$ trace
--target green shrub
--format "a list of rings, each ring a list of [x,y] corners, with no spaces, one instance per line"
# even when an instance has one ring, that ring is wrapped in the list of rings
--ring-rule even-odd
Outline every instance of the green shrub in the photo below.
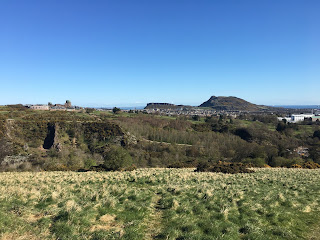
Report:
[[[170,164],[166,167],[171,168],[194,168],[195,166],[195,162],[184,162],[178,161],[180,162],[175,162],[171,164]]]
[[[88,169],[91,167],[96,165],[97,164],[95,160],[96,159],[89,158],[87,159],[85,159],[84,162],[84,166],[87,170]]]
[[[104,167],[108,170],[116,171],[119,170],[125,170],[133,165],[133,161],[132,158],[128,152],[123,147],[117,146],[112,146],[109,151],[105,154],[104,159]]]
[[[320,130],[315,130],[317,131],[314,131],[313,137],[315,138],[316,137],[320,139]]]
[[[266,165],[265,159],[261,158],[245,158],[247,159],[243,159],[242,162],[243,163],[247,164],[251,164],[255,167],[264,167],[265,163]]]
[[[303,160],[300,158],[294,158],[290,159],[282,157],[274,157],[270,163],[270,166],[275,167],[290,167],[295,164],[301,165],[303,164]]]
[[[217,163],[210,163],[206,162],[200,163],[195,171],[198,172],[217,172],[233,174],[240,173],[251,173],[255,171],[248,169],[251,166],[249,165],[240,163],[236,163],[222,162],[221,161]]]
[[[250,129],[244,128],[238,128],[240,129],[236,129],[235,134],[236,135],[240,137],[242,139],[248,142],[251,142],[253,139],[253,137],[250,131],[248,130]]]

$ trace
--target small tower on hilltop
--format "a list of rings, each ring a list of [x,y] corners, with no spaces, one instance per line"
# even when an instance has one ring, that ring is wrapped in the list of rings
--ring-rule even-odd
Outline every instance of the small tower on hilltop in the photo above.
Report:
[[[71,101],[70,100],[66,100],[65,107],[67,108],[71,108],[72,104],[71,106]]]

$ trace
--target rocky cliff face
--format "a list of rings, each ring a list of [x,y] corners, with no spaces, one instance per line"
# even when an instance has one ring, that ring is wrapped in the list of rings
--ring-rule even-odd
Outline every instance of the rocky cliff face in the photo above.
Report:
[[[85,155],[102,154],[105,148],[110,144],[116,144],[124,146],[132,144],[136,144],[137,141],[134,136],[129,133],[124,132],[119,125],[107,121],[103,122],[80,122],[58,121],[29,121],[7,120],[0,122],[0,169],[6,167],[12,167],[16,168],[32,159],[33,160],[49,158],[52,154],[56,155],[60,153],[63,157],[67,151],[68,153],[76,152],[79,156],[80,152],[85,159]]]
[[[144,108],[147,109],[177,109],[192,108],[191,106],[183,105],[178,105],[167,103],[148,103],[146,107]]]

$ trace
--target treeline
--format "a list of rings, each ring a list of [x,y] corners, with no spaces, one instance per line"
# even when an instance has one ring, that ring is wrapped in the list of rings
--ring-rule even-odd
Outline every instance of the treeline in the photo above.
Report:
[[[128,118],[118,118],[119,125],[143,139],[154,141],[152,145],[152,149],[147,148],[151,143],[140,143],[139,150],[139,161],[152,165],[161,165],[172,164],[177,162],[194,163],[193,166],[202,161],[210,161],[215,162],[220,161],[249,163],[259,167],[267,165],[274,167],[290,167],[295,164],[299,165],[303,165],[303,163],[312,161],[320,163],[319,152],[319,138],[313,135],[318,127],[314,126],[307,132],[303,124],[288,125],[286,130],[279,129],[277,120],[275,116],[247,116],[240,119],[234,119],[222,116],[214,117],[209,117],[201,121],[197,118],[186,118],[168,119],[150,115],[140,115],[140,116]],[[295,151],[300,146],[306,147],[309,151],[306,155],[302,155]],[[137,149],[131,149],[130,151],[137,156]],[[158,142],[167,143],[171,145],[162,145]]]

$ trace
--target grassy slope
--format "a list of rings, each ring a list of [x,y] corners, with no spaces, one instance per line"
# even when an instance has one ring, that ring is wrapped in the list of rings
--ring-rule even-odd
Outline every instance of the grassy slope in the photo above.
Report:
[[[14,173],[0,173],[0,238],[18,239],[20,237],[26,239],[171,239],[306,239],[315,235],[310,231],[317,231],[316,225],[319,221],[320,187],[318,183],[320,170],[282,169],[259,169],[253,174],[226,175],[214,173],[195,173],[190,169],[142,169],[132,172],[97,173],[93,172],[84,173],[66,172]]]

